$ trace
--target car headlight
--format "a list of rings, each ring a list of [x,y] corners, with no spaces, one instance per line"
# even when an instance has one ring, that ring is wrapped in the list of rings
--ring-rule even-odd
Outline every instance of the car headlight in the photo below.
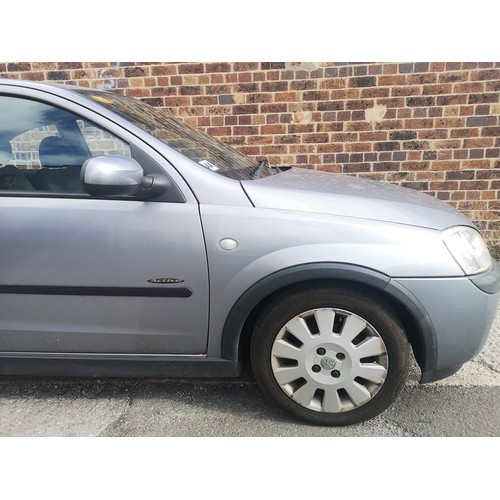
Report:
[[[442,233],[442,237],[445,244],[451,254],[463,270],[466,275],[477,274],[485,271],[489,269],[493,262],[487,247],[478,231],[466,226],[457,226],[446,229]]]

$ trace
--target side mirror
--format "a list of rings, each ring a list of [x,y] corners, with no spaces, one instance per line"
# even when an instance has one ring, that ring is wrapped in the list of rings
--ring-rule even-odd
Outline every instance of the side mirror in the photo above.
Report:
[[[136,194],[142,188],[148,188],[143,184],[148,181],[140,164],[135,160],[129,157],[121,156],[98,156],[86,160],[82,167],[80,176],[81,184],[85,192],[93,196],[101,197],[104,196],[128,196]],[[149,185],[153,181],[149,178]]]

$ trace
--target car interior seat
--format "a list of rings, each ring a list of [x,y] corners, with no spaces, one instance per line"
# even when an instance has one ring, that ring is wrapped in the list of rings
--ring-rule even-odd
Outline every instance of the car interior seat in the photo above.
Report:
[[[61,137],[55,136],[51,136],[43,139],[40,144],[39,149],[39,157],[42,168],[35,173],[32,177],[32,182],[35,186],[37,190],[53,192],[74,192],[81,193],[83,192],[80,182],[80,173],[82,165],[89,157],[82,154],[79,146],[65,141]]]

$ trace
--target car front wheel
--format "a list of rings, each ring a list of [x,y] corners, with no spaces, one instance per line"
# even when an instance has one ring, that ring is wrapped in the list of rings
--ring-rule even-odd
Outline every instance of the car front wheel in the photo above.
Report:
[[[251,345],[251,357],[254,374],[264,393],[283,408],[304,421],[318,425],[350,425],[370,419],[384,411],[395,399],[404,385],[409,368],[409,346],[403,329],[395,314],[388,305],[363,292],[348,288],[319,287],[296,289],[279,295],[266,305],[256,323]]]

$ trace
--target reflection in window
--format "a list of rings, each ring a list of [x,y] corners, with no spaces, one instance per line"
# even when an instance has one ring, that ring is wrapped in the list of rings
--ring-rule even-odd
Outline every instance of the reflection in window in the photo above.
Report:
[[[0,191],[25,191],[53,193],[83,193],[80,180],[81,167],[88,158],[101,155],[118,155],[131,156],[129,145],[108,132],[70,112],[41,102],[14,97],[0,96]]]

